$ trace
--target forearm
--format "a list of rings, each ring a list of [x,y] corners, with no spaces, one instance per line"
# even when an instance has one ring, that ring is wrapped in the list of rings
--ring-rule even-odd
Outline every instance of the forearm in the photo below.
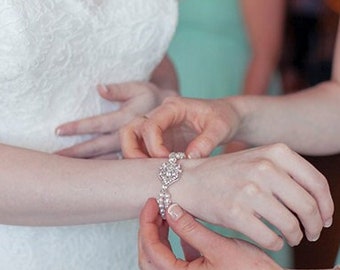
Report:
[[[142,159],[111,161],[88,160],[68,158],[0,145],[0,224],[29,225],[63,225],[104,222],[125,219],[136,218],[142,206],[147,198],[156,196],[161,186],[157,180],[157,172],[162,160],[154,159]]]
[[[251,55],[245,77],[243,89],[243,94],[262,94],[266,93],[273,72],[277,67],[281,52],[282,41],[285,9],[285,1],[281,0],[262,0],[258,1],[246,0],[241,0],[241,4],[244,20],[246,30],[251,50]]]
[[[253,55],[250,60],[245,76],[244,80],[244,84],[242,90],[242,94],[249,95],[261,95],[266,94],[272,77],[277,66],[277,61],[271,60],[270,58],[264,57],[257,55]]]
[[[241,119],[241,126],[234,139],[242,140],[253,145],[261,145],[271,143],[281,142],[285,143],[295,150],[303,154],[318,155],[331,154],[340,152],[340,142],[339,138],[340,130],[340,105],[340,85],[335,82],[327,82],[307,90],[281,97],[263,97],[249,96],[233,97],[229,99]]]
[[[168,96],[172,96],[179,95],[179,84],[177,74],[174,66],[172,62],[169,57],[166,54],[165,56],[161,62],[155,69],[151,76],[150,81],[151,82],[158,86],[158,87],[164,91],[164,97]]]

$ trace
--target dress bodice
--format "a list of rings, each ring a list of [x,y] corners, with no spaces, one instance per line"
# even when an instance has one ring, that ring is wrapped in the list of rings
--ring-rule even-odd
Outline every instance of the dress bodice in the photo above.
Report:
[[[175,28],[177,17],[177,0],[0,0],[0,143],[8,144],[43,151],[51,152],[86,139],[86,137],[59,138],[53,134],[58,124],[117,109],[119,105],[107,102],[100,98],[96,90],[96,85],[148,79],[152,71],[164,55]],[[0,225],[0,269],[13,270],[76,270],[137,269],[137,221],[133,221],[77,226],[53,227],[22,227]]]
[[[2,0],[0,6],[0,142],[45,151],[52,151],[78,142],[85,138],[57,138],[54,134],[54,130],[59,124],[72,120],[94,115],[115,109],[119,105],[103,101],[95,90],[98,83],[113,83],[140,80],[146,80],[155,66],[161,59],[172,36],[175,27],[177,7],[176,0],[32,0],[28,1],[18,0]]]

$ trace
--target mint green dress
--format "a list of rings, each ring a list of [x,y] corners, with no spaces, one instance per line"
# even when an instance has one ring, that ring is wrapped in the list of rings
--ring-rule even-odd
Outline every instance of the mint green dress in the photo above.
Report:
[[[169,49],[169,54],[174,63],[178,73],[182,95],[187,97],[206,98],[217,98],[239,94],[243,86],[243,81],[249,57],[250,57],[250,50],[243,24],[240,8],[237,0],[180,0],[180,15],[178,28]],[[291,250],[286,246],[282,251],[270,254],[278,263],[285,267],[292,267]],[[281,92],[279,77],[274,77],[269,90],[270,93],[277,94]],[[224,235],[235,237],[241,237],[238,233],[211,225],[206,225]],[[182,253],[176,236],[171,233],[170,238],[176,255],[182,258]]]

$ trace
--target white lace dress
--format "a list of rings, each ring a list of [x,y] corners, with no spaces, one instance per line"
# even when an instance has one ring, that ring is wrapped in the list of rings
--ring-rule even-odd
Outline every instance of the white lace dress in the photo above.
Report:
[[[89,138],[83,137],[61,138],[54,135],[54,129],[61,123],[113,110],[120,105],[106,102],[100,98],[95,88],[98,83],[104,84],[137,80],[146,80],[157,63],[161,60],[174,32],[177,16],[177,0],[0,0],[0,143],[51,152]],[[12,270],[68,270],[137,269],[137,224],[136,220],[106,224],[62,227],[28,227],[0,225],[0,269]]]

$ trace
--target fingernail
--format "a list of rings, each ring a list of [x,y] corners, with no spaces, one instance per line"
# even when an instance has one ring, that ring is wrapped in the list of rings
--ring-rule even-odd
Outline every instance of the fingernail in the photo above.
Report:
[[[327,228],[331,227],[332,223],[333,223],[333,219],[331,218],[327,220],[326,220],[324,224],[324,227]]]
[[[188,158],[191,159],[197,159],[201,157],[199,153],[195,151],[192,151],[194,152],[190,152],[188,155]]]
[[[318,240],[320,236],[320,234],[319,234],[315,236],[309,236],[307,237],[309,241],[314,242]]]
[[[179,219],[183,214],[184,213],[181,207],[180,208],[178,204],[173,204],[167,209],[169,210],[167,210],[171,218],[175,221]]]
[[[104,85],[102,84],[100,84],[97,86],[99,90],[107,93],[108,92],[108,88]]]
[[[59,128],[58,127],[55,131],[55,133],[57,136],[61,136],[62,134],[62,130]]]

